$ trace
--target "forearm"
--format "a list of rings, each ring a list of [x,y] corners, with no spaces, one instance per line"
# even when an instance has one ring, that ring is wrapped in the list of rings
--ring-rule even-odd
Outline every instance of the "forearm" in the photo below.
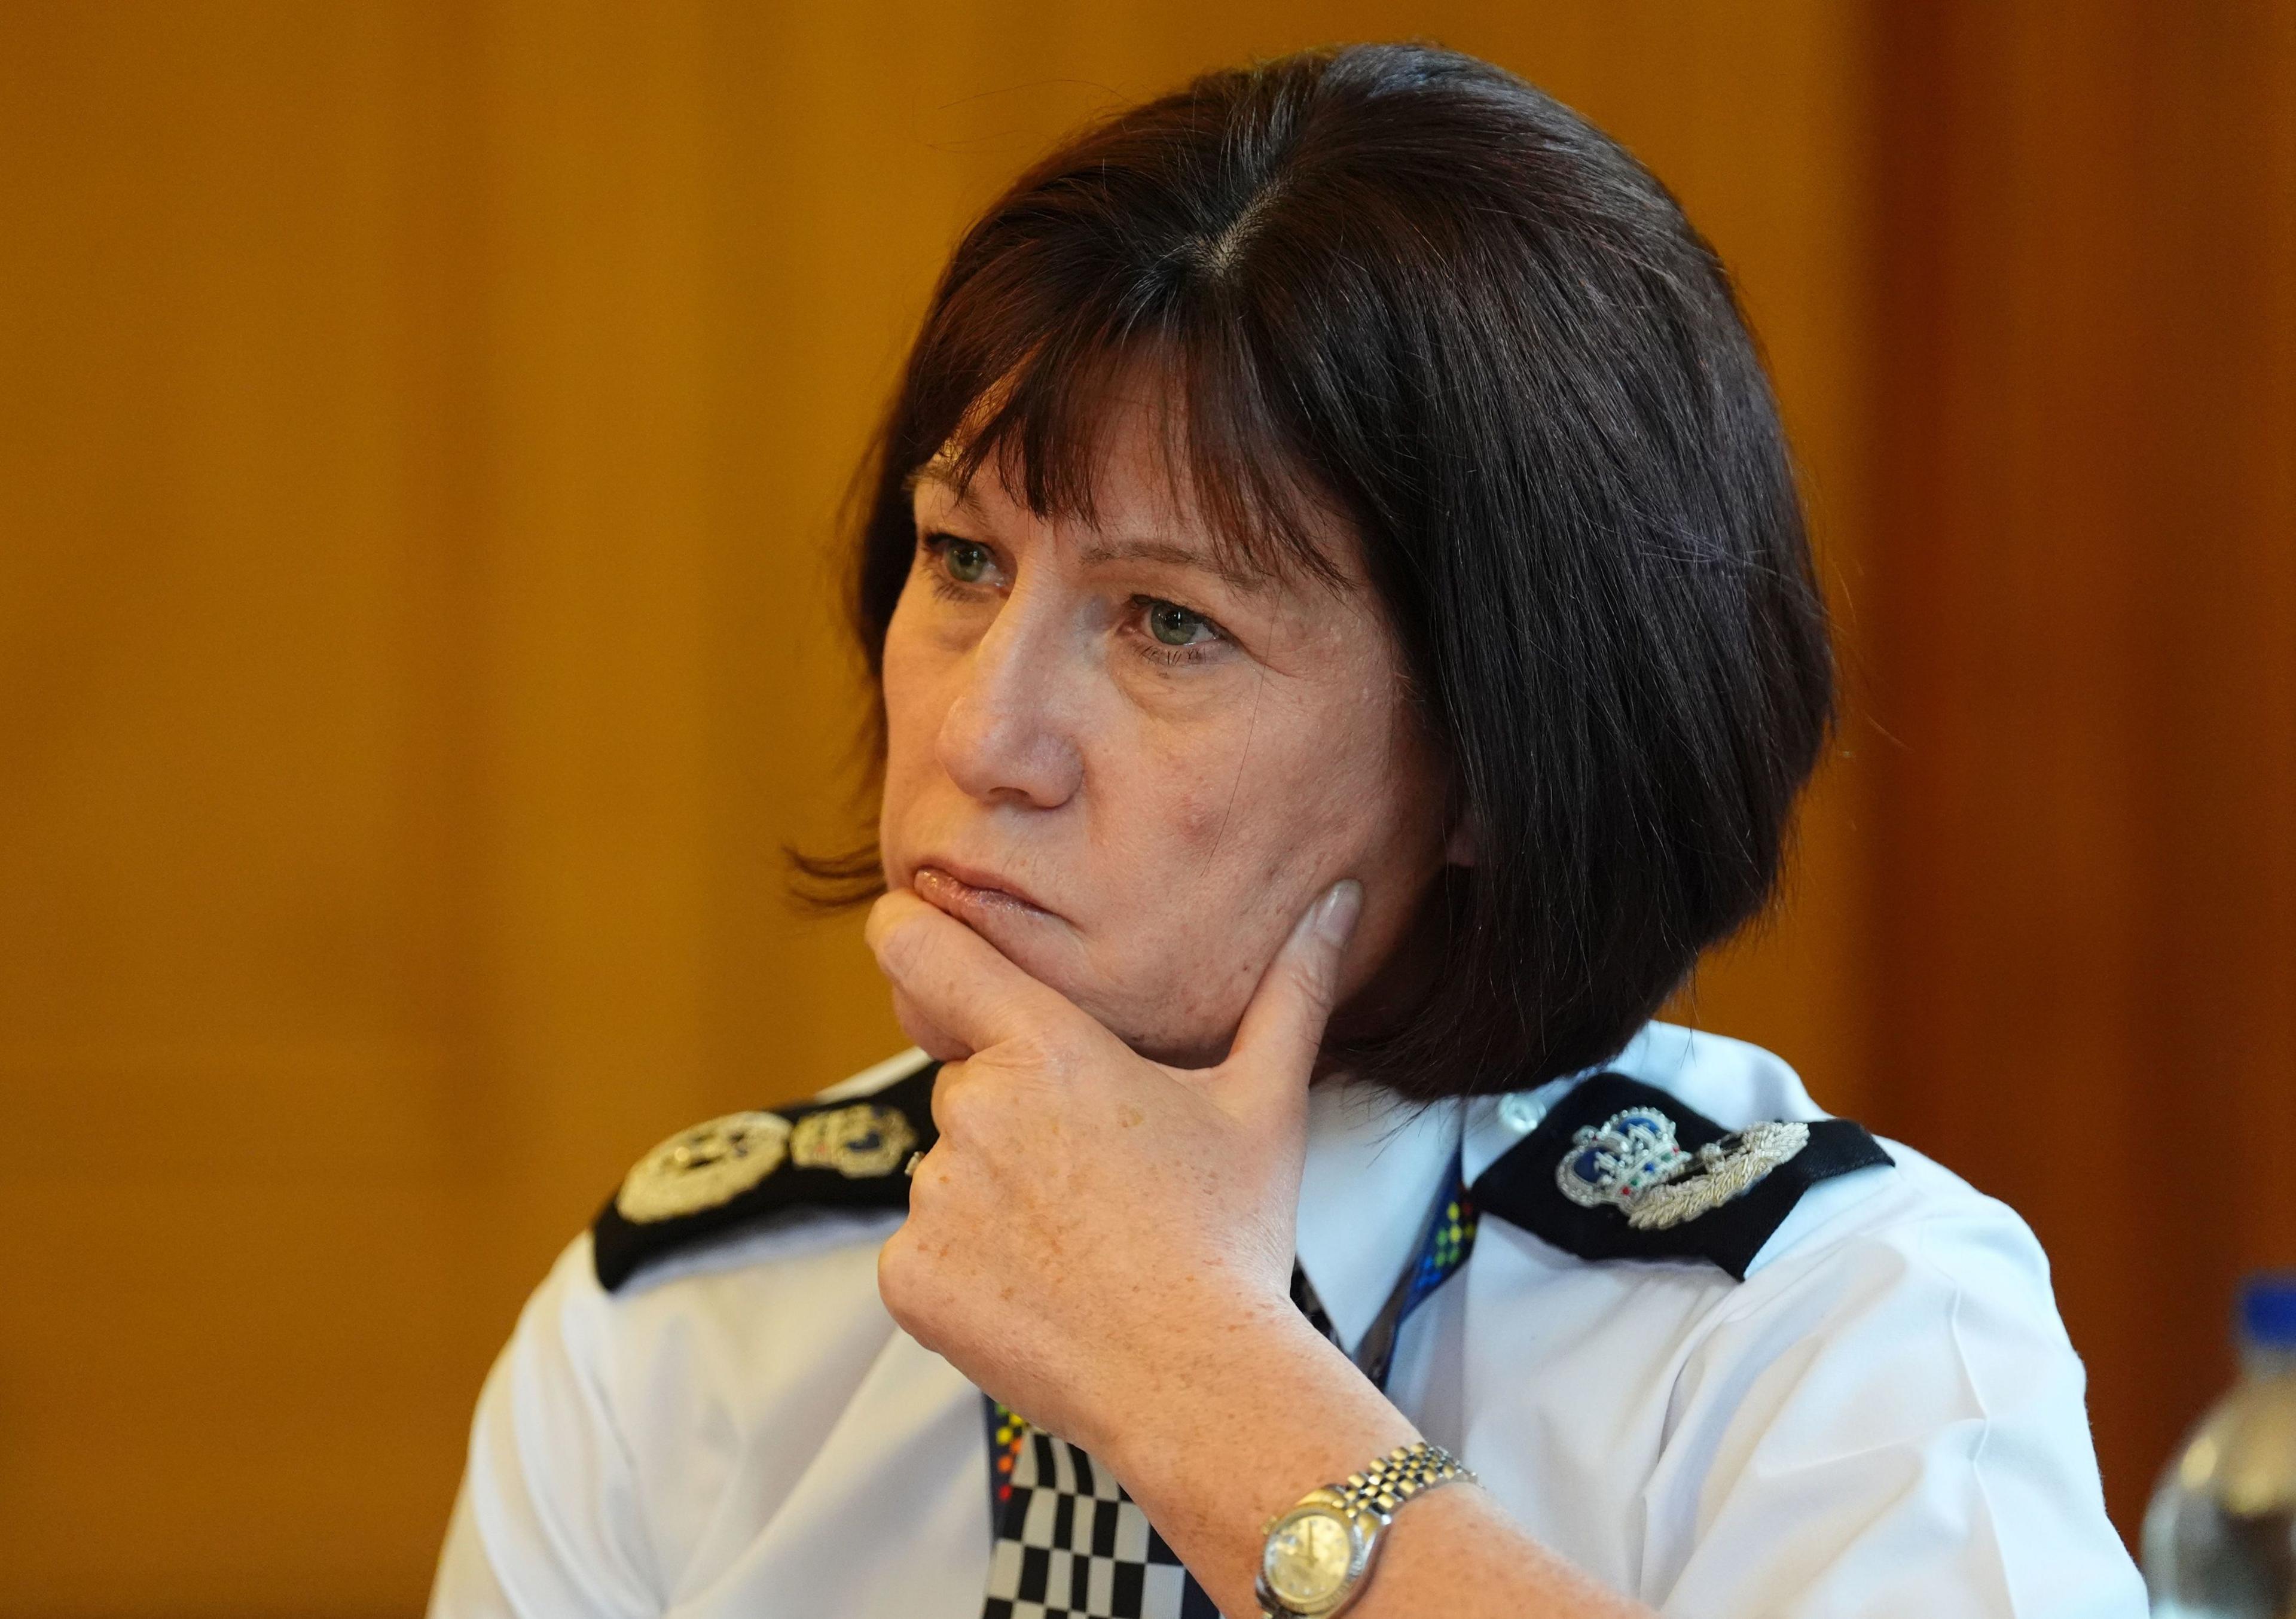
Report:
[[[1258,1615],[1253,1589],[1267,1521],[1292,1507],[1307,1491],[1359,1471],[1375,1458],[1421,1437],[1409,1421],[1332,1346],[1293,1311],[1266,1308],[1209,1328],[1206,1352],[1160,1377],[1101,1442],[1126,1487],[1226,1615]],[[1517,1529],[1493,1497],[1476,1486],[1455,1483],[1411,1500],[1382,1533],[1379,1560],[1349,1619],[1398,1619],[1437,1613],[1464,1619],[1625,1619],[1648,1611],[1597,1586]]]

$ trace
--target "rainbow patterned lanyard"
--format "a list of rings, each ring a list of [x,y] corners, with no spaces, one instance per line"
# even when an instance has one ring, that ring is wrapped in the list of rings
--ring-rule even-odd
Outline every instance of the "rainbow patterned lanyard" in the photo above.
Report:
[[[1386,1389],[1401,1327],[1411,1314],[1465,1262],[1472,1250],[1478,1227],[1478,1213],[1455,1158],[1450,1183],[1454,1189],[1434,1211],[1412,1264],[1405,1270],[1350,1358],[1381,1390]],[[1324,1335],[1346,1350],[1303,1269],[1295,1262],[1292,1287],[1293,1300]]]

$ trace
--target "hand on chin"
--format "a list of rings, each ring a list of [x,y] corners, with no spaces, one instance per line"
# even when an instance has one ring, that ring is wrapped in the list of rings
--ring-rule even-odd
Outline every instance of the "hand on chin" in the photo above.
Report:
[[[936,1061],[946,1063],[960,1061],[972,1054],[971,1048],[933,1019],[918,1000],[897,985],[891,992],[896,1018],[906,1037]]]
[[[912,1037],[945,1061],[931,1094],[938,1139],[914,1167],[907,1217],[879,1252],[879,1292],[896,1323],[996,1398],[1123,1470],[1107,1447],[1140,1430],[1126,1419],[1145,1401],[1177,1408],[1210,1345],[1242,1353],[1309,1331],[1288,1296],[1293,1226],[1306,1138],[1308,1086],[1361,896],[1350,881],[1318,897],[1261,978],[1228,1057],[1216,1067],[1179,1070],[1141,1056],[1084,1008],[1001,956],[978,933],[905,890],[888,893],[872,911],[868,937]]]
[[[1210,1068],[1225,1059],[1234,1031],[1232,1026],[1214,1039],[1196,1037],[1176,1039],[1172,1031],[1152,1031],[1126,1026],[1125,1019],[1096,1004],[1093,997],[1051,980],[1037,979],[1094,1020],[1136,1054],[1150,1060],[1185,1069]],[[923,1001],[896,983],[892,989],[893,1007],[898,1023],[908,1039],[935,1060],[945,1063],[961,1061],[974,1055],[976,1049],[934,1015]],[[1029,970],[1004,955],[1004,959],[1023,974]],[[996,947],[976,930],[970,930],[993,949]]]

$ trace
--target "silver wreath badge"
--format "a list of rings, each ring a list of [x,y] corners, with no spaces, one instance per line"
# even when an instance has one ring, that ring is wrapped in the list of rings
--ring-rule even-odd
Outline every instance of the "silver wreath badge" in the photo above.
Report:
[[[1679,1146],[1674,1121],[1658,1109],[1644,1106],[1624,1109],[1599,1126],[1584,1127],[1574,1134],[1571,1149],[1556,1166],[1556,1186],[1570,1202],[1585,1207],[1615,1206],[1625,1212],[1630,1228],[1644,1230],[1665,1229],[1694,1219],[1741,1196],[1803,1149],[1810,1138],[1807,1124],[1786,1122],[1759,1122],[1690,1154]]]

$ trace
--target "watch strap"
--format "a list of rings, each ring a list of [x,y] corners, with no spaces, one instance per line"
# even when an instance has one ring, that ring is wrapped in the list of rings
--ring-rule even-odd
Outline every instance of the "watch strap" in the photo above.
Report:
[[[1260,1574],[1255,1590],[1265,1619],[1327,1619],[1341,1613],[1355,1602],[1373,1568],[1382,1533],[1406,1502],[1447,1483],[1475,1482],[1474,1475],[1445,1450],[1423,1440],[1398,1448],[1348,1478],[1309,1492],[1292,1508],[1267,1524]],[[1294,1554],[1298,1543],[1286,1543],[1295,1526],[1317,1519],[1343,1524],[1349,1547],[1347,1573],[1295,1607],[1279,1595],[1279,1584],[1298,1590],[1297,1569],[1278,1574],[1276,1558]],[[1326,1540],[1324,1556],[1342,1549]]]
[[[1398,1448],[1332,1487],[1353,1511],[1373,1515],[1384,1525],[1402,1504],[1418,1494],[1443,1483],[1462,1480],[1473,1481],[1472,1473],[1443,1449],[1423,1440]]]

